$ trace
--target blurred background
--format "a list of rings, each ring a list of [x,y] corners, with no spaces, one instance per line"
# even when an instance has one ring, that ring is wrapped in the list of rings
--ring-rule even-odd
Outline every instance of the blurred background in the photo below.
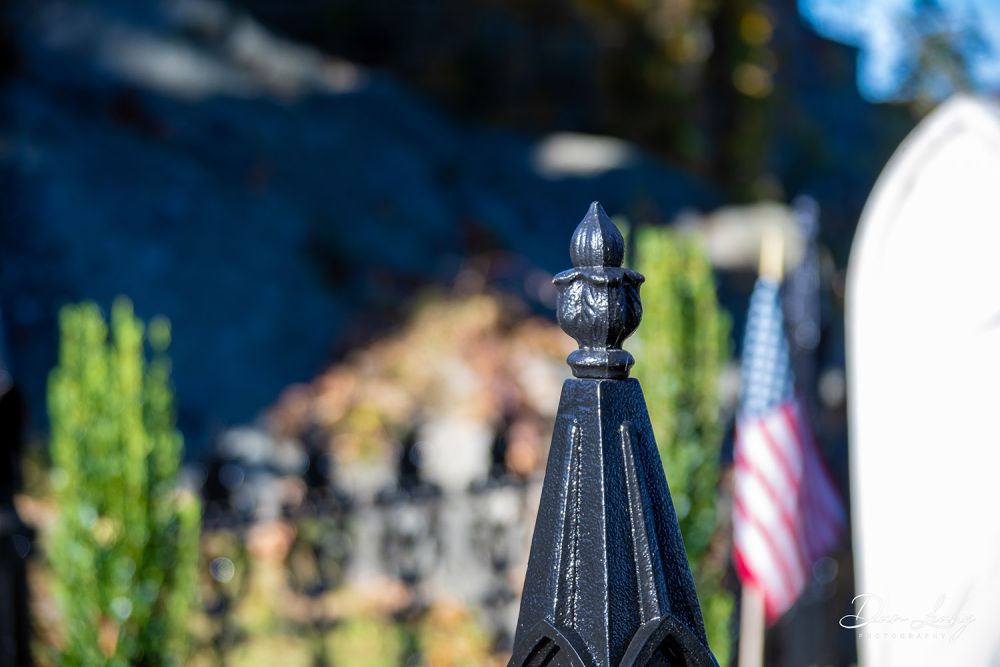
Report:
[[[628,264],[645,273],[643,325],[626,347],[634,352],[716,655],[723,666],[735,658],[737,580],[730,561],[732,422],[739,394],[738,354],[764,229],[781,229],[789,278],[806,286],[785,296],[798,380],[821,449],[843,496],[848,495],[843,316],[845,266],[857,221],[876,178],[903,137],[939,102],[958,92],[993,93],[1000,85],[1000,7],[988,0],[440,0],[418,3],[351,0],[88,0],[7,0],[0,19],[0,307],[2,314],[4,501],[19,521],[6,563],[27,563],[31,640],[36,664],[85,664],[486,665],[506,663],[551,430],[572,341],[555,325],[552,274],[569,266],[569,236],[592,200],[599,200],[628,236]],[[847,537],[836,552],[820,561],[800,602],[768,631],[768,665],[849,665],[856,661],[855,637],[836,625],[855,592]],[[9,604],[8,619],[29,618]]]

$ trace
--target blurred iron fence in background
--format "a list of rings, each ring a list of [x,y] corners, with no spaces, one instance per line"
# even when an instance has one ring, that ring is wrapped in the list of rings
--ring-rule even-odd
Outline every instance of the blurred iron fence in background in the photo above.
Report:
[[[297,445],[299,456],[290,465],[274,455],[273,442],[262,446],[262,433],[229,440],[208,466],[202,486],[204,509],[200,590],[205,621],[196,650],[205,664],[244,664],[249,646],[261,630],[246,609],[252,606],[257,569],[279,570],[282,581],[268,590],[284,592],[263,602],[271,608],[262,613],[272,618],[267,633],[307,642],[311,665],[363,665],[363,658],[333,653],[329,637],[354,614],[357,604],[338,602],[338,595],[359,585],[374,602],[375,613],[401,637],[386,663],[372,657],[371,664],[427,665],[427,645],[415,636],[439,599],[467,610],[488,664],[501,664],[510,656],[520,585],[541,479],[511,474],[505,463],[507,422],[497,428],[485,474],[460,492],[445,491],[422,475],[417,428],[400,440],[396,468],[374,493],[349,492],[340,481],[320,434],[303,433]],[[380,582],[384,590],[373,592],[371,582]]]

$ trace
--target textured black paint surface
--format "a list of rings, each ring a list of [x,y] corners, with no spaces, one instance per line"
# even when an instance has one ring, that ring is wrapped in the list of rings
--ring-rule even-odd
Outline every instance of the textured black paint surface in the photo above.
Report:
[[[574,267],[555,276],[553,282],[557,288],[557,315],[560,326],[579,343],[579,347],[567,360],[575,376],[583,378],[626,378],[634,361],[631,355],[621,348],[623,342],[638,327],[642,313],[638,290],[644,279],[640,273],[621,267],[624,251],[624,239],[600,205],[595,201],[573,234],[570,251]]]
[[[546,473],[518,623],[512,665],[715,665],[707,646],[696,593],[638,381],[574,379],[564,385]],[[536,661],[537,647],[555,644],[563,662]],[[654,653],[672,648],[677,655],[665,662],[650,662]]]
[[[643,276],[617,267],[579,267],[583,261],[622,262],[616,245],[622,238],[596,202],[575,232],[570,251],[578,268],[558,275],[560,325],[581,344],[568,360],[578,378],[566,381],[562,391],[531,550],[511,662],[511,667],[587,667],[712,666],[717,664],[707,645],[700,608],[675,514],[638,380],[626,378],[633,359],[619,345],[636,327],[642,314],[637,292]],[[594,291],[602,298],[589,299],[587,292]]]

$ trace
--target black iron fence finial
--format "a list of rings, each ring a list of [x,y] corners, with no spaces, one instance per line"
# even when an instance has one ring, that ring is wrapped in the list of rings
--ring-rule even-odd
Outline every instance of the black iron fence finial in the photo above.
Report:
[[[579,343],[580,347],[569,356],[568,361],[576,378],[626,378],[634,361],[632,355],[620,348],[624,340],[637,329],[642,315],[639,288],[645,277],[630,269],[622,268],[624,253],[624,238],[596,200],[573,234],[569,252],[575,268],[559,273],[553,281],[557,289],[557,315],[560,326]]]
[[[557,312],[560,325],[581,346],[567,358],[576,377],[565,382],[554,429],[517,626],[511,667],[588,667],[717,666],[707,644],[702,617],[680,532],[638,381],[627,377],[634,358],[620,347],[641,321],[640,274],[621,267],[624,253],[623,237],[596,201],[574,233],[570,253],[575,267],[554,277],[558,291]]]

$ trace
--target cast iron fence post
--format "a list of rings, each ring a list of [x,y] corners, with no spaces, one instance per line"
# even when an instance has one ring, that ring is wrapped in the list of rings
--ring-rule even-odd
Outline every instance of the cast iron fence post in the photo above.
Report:
[[[20,391],[0,364],[0,665],[12,667],[30,667],[33,663],[30,651],[30,637],[29,594],[27,582],[27,560],[33,548],[34,531],[21,520],[14,503],[14,495],[21,487],[20,469],[27,409]]]
[[[623,267],[624,240],[601,206],[595,201],[571,238],[570,253],[574,268],[556,275],[558,324],[580,344],[567,360],[576,378],[565,381],[556,420],[517,626],[511,667],[584,667],[713,666],[717,664],[708,647],[700,608],[675,514],[638,380],[627,378],[634,358],[620,347],[641,321],[640,285],[644,279],[639,273]]]

